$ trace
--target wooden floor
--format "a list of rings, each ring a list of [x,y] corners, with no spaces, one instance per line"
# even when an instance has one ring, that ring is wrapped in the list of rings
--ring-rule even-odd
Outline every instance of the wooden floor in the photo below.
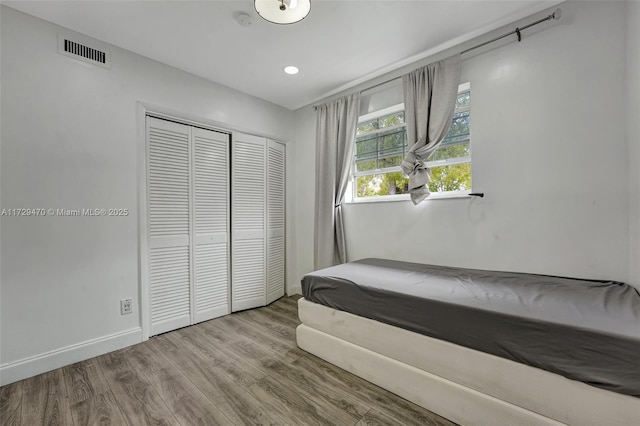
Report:
[[[295,341],[295,328],[298,324],[296,297],[282,298],[268,307],[233,314],[154,337],[143,343],[18,382],[0,388],[0,425],[41,425],[244,425],[263,424],[292,425],[451,425],[448,421],[297,348]]]

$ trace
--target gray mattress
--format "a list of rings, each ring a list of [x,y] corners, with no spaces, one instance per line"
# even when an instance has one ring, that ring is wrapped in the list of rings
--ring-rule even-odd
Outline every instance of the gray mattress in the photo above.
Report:
[[[455,268],[377,259],[365,259],[309,273],[302,280],[302,292],[307,300],[498,356],[553,372],[597,387],[640,398],[640,293],[632,287],[621,282],[586,280],[540,275]]]

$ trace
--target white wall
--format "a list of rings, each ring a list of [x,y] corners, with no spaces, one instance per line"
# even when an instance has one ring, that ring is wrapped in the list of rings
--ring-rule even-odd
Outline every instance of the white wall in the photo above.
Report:
[[[137,329],[140,325],[139,314],[120,316],[119,299],[132,297],[136,308],[139,300],[138,289],[137,128],[136,105],[141,101],[282,140],[290,140],[292,135],[292,114],[289,110],[109,45],[101,45],[112,51],[112,68],[106,69],[82,63],[56,53],[58,32],[71,33],[62,28],[2,6],[1,11],[2,106],[1,208],[128,208],[131,215],[122,218],[54,217],[2,217],[2,241],[0,357],[4,365],[90,340]]]
[[[628,127],[630,186],[630,234],[630,263],[629,281],[640,288],[640,119],[640,62],[640,2],[636,1],[628,1],[627,22],[627,71],[628,109]]]
[[[463,80],[471,82],[472,104],[473,190],[487,193],[485,198],[430,200],[416,207],[409,202],[351,204],[344,207],[349,259],[377,257],[475,268],[520,271],[583,277],[627,280],[629,268],[629,164],[627,160],[625,39],[626,35],[625,3],[572,2],[563,4],[562,21],[526,33],[523,42],[494,47],[463,62]],[[295,113],[297,157],[305,162],[304,178],[309,180],[309,168],[313,165],[315,122],[310,119],[311,109],[305,108]],[[297,244],[299,277],[313,268],[313,242],[311,229]],[[314,227],[310,209],[298,213],[296,226],[298,230]],[[309,183],[295,192],[299,205],[312,203],[313,195]]]

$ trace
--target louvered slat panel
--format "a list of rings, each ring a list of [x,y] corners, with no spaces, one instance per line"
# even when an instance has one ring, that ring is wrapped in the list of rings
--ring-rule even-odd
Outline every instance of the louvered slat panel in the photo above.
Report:
[[[236,229],[251,230],[264,230],[264,220],[265,206],[264,202],[266,185],[265,178],[265,146],[238,140],[235,141],[233,158],[235,179],[233,183],[233,189],[236,194],[233,215]]]
[[[148,124],[148,211],[149,217],[148,224],[150,237],[178,235],[189,235],[189,127],[152,118],[147,118]]]
[[[260,239],[255,240],[240,240],[235,243],[234,258],[234,276],[233,285],[234,303],[248,302],[257,298],[264,300],[265,294],[265,278],[264,274],[265,266],[264,240]]]
[[[266,139],[249,135],[233,134],[232,173],[233,178],[232,187],[232,211],[233,215],[232,224],[233,239],[232,252],[232,310],[236,311],[266,305],[266,249],[265,245],[266,219]]]
[[[268,258],[267,269],[268,273],[267,282],[267,290],[269,297],[275,297],[274,295],[278,295],[277,297],[281,297],[284,293],[285,272],[284,237],[276,237],[268,239]]]
[[[269,140],[268,144],[267,181],[267,258],[266,262],[267,270],[267,291],[266,302],[270,303],[284,295],[285,281],[285,240],[284,236],[285,226],[285,156],[284,145]]]
[[[147,222],[149,238],[148,274],[150,291],[151,335],[157,334],[188,325],[191,320],[191,286],[189,232],[190,151],[189,146],[190,131],[188,126],[147,117],[147,205],[148,218]]]
[[[224,243],[201,245],[196,247],[196,257],[195,261],[197,266],[195,275],[196,283],[196,312],[200,313],[215,308],[223,307],[228,310],[228,286],[227,263],[227,245]]]
[[[151,248],[149,256],[151,321],[154,334],[162,332],[162,323],[181,321],[185,323],[179,326],[188,325],[190,318],[189,247],[166,247],[164,248]],[[170,257],[170,262],[165,261],[166,257]]]
[[[268,225],[269,229],[284,229],[285,217],[285,190],[285,173],[284,152],[270,144],[268,154],[268,190],[267,194],[268,202]]]
[[[229,135],[217,132],[195,128],[193,132],[194,160],[193,166],[194,174],[194,213],[195,221],[194,232],[196,237],[195,254],[195,281],[194,322],[209,320],[229,313],[228,241],[229,179]]]
[[[200,133],[194,138],[195,160],[195,188],[194,192],[195,202],[195,228],[197,234],[206,233],[227,232],[228,190],[228,135],[225,140],[220,141],[213,138],[206,138]]]

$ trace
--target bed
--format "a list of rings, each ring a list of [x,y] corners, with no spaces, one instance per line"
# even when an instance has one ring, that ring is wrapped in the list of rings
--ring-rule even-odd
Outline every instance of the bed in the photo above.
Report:
[[[303,298],[299,302],[300,325],[297,330],[298,346],[314,354],[451,420],[464,424],[549,424],[640,425],[640,296],[634,288],[620,282],[585,280],[538,275],[453,268],[377,259],[364,259],[307,274],[302,281]]]

